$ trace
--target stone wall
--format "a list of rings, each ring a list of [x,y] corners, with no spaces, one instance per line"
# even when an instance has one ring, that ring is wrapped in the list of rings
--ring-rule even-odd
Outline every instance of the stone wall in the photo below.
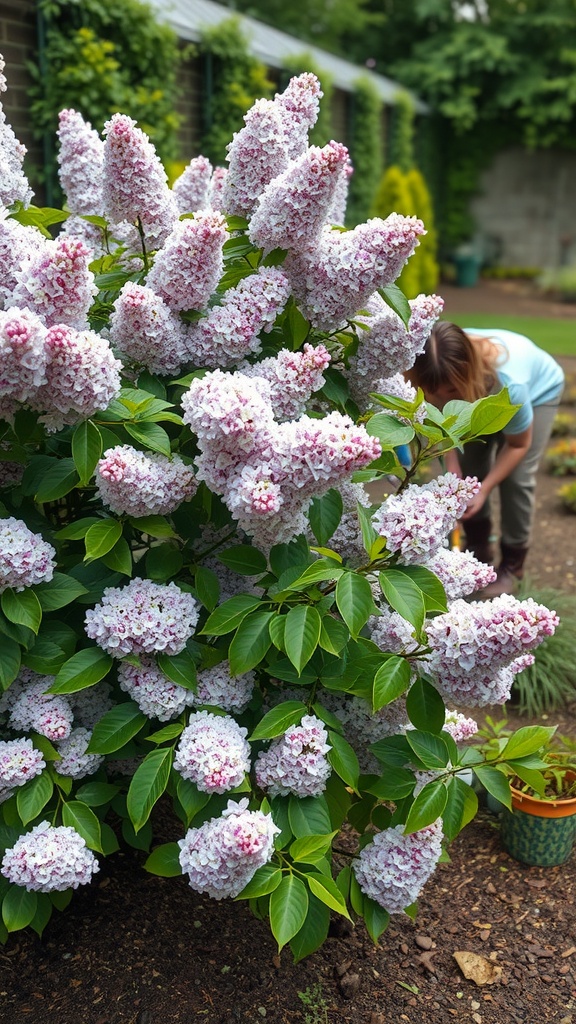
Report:
[[[576,153],[552,150],[532,152],[517,148],[500,151],[489,169],[482,175],[480,195],[473,201],[472,211],[477,223],[480,238],[485,241],[487,253],[497,265],[509,267],[554,267],[576,263],[576,196],[573,183],[576,179]]]

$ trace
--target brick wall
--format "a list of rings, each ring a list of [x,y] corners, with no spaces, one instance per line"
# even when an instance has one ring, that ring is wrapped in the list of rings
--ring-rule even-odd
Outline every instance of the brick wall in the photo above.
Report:
[[[17,137],[28,149],[25,164],[26,171],[36,194],[34,200],[35,204],[41,204],[44,200],[41,188],[38,182],[38,170],[43,166],[42,143],[33,137],[30,127],[28,90],[32,81],[26,62],[37,62],[36,3],[32,0],[2,0],[0,7],[0,50],[6,63],[4,71],[7,80],[8,90],[0,96],[7,120],[11,125]]]

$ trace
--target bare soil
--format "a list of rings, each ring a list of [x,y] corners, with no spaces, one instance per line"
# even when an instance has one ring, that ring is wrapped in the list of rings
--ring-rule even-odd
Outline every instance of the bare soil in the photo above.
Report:
[[[521,866],[501,849],[497,819],[485,809],[451,846],[452,863],[440,866],[421,897],[417,923],[398,915],[375,948],[361,924],[350,930],[336,920],[325,948],[295,967],[287,950],[279,956],[265,925],[252,918],[243,904],[219,903],[195,895],[182,878],[162,879],[146,874],[141,867],[145,855],[127,847],[104,863],[94,885],[78,892],[67,911],[54,917],[41,940],[33,934],[17,933],[0,952],[0,1024],[192,1024],[235,1024],[239,1022],[279,1024],[447,1024],[455,1019],[476,1024],[576,1024],[576,852],[564,866],[547,869]],[[560,482],[542,473],[538,485],[537,542],[530,555],[529,574],[536,582],[575,591],[576,519],[563,512],[555,494]],[[567,306],[553,312],[548,304],[492,284],[473,289],[443,288],[449,317],[466,311],[566,316]],[[464,950],[479,955],[499,970],[494,984],[484,985],[465,979],[453,955]],[[564,733],[576,738],[576,703],[555,717]],[[163,842],[180,836],[165,813]],[[567,371],[576,374],[576,359],[561,360]],[[312,999],[306,1006],[299,993]]]

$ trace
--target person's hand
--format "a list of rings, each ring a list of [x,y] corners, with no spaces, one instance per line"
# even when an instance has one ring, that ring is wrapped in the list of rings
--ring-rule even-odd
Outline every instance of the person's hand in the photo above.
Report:
[[[479,491],[472,499],[461,517],[464,522],[480,511],[488,496],[488,494],[482,485]]]

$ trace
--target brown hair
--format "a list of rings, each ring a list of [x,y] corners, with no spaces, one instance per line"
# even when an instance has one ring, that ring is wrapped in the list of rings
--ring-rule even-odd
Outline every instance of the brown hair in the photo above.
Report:
[[[496,381],[495,364],[499,354],[498,346],[488,338],[472,338],[458,325],[440,320],[434,326],[422,354],[417,357],[414,365],[407,375],[413,386],[422,388],[425,394],[433,394],[447,386],[453,388],[461,399],[472,402],[490,393]]]

